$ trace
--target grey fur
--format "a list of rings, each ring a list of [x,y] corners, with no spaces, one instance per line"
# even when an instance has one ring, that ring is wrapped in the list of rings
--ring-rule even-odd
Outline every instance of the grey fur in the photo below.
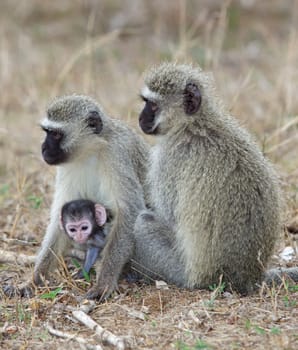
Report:
[[[289,268],[274,268],[269,270],[265,272],[264,277],[264,281],[267,285],[271,286],[276,285],[280,285],[283,281],[287,280],[291,280],[295,282],[298,282],[298,271],[297,267],[291,267]]]
[[[269,258],[272,254],[275,242],[281,230],[281,205],[282,201],[277,177],[270,163],[265,158],[252,138],[228,113],[216,95],[211,76],[192,66],[165,63],[149,71],[145,78],[148,93],[159,108],[160,112],[157,117],[158,125],[158,141],[151,151],[151,163],[148,174],[149,201],[152,211],[145,211],[139,215],[135,227],[136,247],[134,263],[137,269],[151,276],[162,278],[171,283],[190,288],[205,288],[219,281],[221,273],[226,286],[241,293],[246,294],[254,290],[261,281]],[[189,116],[184,113],[183,104],[183,91],[187,83],[195,83],[200,89],[202,100],[200,108],[196,114]]]
[[[92,298],[99,296],[106,297],[116,288],[118,279],[123,267],[129,260],[133,252],[134,244],[132,232],[136,218],[140,210],[144,208],[144,201],[143,184],[148,154],[148,148],[142,139],[122,122],[110,118],[94,100],[85,96],[74,95],[57,98],[49,105],[46,120],[41,124],[51,128],[60,125],[66,136],[61,145],[70,153],[67,162],[57,166],[55,193],[51,211],[51,220],[41,247],[34,270],[34,284],[41,284],[41,276],[45,276],[57,266],[56,256],[64,256],[71,247],[71,240],[59,230],[59,217],[61,208],[64,203],[78,198],[87,198],[103,205],[111,210],[113,219],[106,246],[101,254],[102,258],[96,264],[96,283],[87,293],[87,297]],[[85,124],[85,118],[91,111],[97,111],[102,119],[103,127],[100,134],[92,134]]]

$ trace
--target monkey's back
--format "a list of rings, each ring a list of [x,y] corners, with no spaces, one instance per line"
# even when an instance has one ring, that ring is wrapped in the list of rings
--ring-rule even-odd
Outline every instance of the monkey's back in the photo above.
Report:
[[[124,189],[129,193],[136,192],[136,196],[139,197],[139,192],[146,196],[144,192],[148,162],[149,152],[149,147],[142,137],[120,120],[112,119],[110,121],[113,126],[113,133],[109,139],[109,153],[114,153],[113,165],[119,169],[120,177],[126,180],[126,183],[130,185]],[[137,179],[132,179],[132,174],[127,172],[127,167],[133,169]],[[141,186],[136,187],[135,180],[137,180]],[[131,196],[127,195],[127,199]]]
[[[175,234],[179,243],[177,247],[185,261],[189,287],[207,287],[214,283],[218,283],[220,275],[223,274],[226,284],[231,283],[232,288],[243,293],[251,291],[262,276],[263,270],[272,252],[276,238],[280,229],[280,209],[278,184],[273,170],[249,136],[232,120],[228,119],[214,127],[192,124],[169,136],[165,141],[154,147],[151,158],[152,167],[148,177],[153,189],[152,198],[153,205],[162,213],[163,217],[173,217],[175,222],[168,225],[178,224]]]

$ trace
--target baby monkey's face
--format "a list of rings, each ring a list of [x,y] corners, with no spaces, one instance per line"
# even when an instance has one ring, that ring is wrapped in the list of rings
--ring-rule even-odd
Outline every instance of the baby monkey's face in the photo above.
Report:
[[[81,220],[68,221],[65,225],[65,230],[69,237],[75,241],[76,242],[80,244],[86,243],[92,232],[93,227],[94,223],[91,222],[90,219],[86,218],[82,218]]]

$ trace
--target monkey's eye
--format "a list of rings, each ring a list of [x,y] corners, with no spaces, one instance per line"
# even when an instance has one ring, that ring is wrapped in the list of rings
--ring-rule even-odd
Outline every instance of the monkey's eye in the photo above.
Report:
[[[147,101],[149,102],[146,103],[150,103],[151,108],[153,112],[156,112],[158,109],[158,105],[156,103],[152,102]]]
[[[69,232],[75,233],[77,231],[75,230],[77,229],[73,228],[68,229],[71,231]]]
[[[54,139],[58,141],[62,139],[63,137],[63,132],[59,130],[55,130],[47,128],[42,126],[43,131],[44,131]]]
[[[82,229],[84,231],[88,230],[88,226],[82,226],[81,230]]]
[[[54,139],[58,141],[59,140],[61,140],[63,136],[63,132],[59,130],[56,130],[52,129],[42,126],[41,127],[43,131],[44,131]]]
[[[142,96],[140,96],[142,100],[146,103],[146,107],[147,105],[151,110],[152,112],[156,113],[158,110],[159,109],[158,104],[154,102],[149,100],[145,97],[141,95]]]
[[[54,139],[58,141],[62,139],[63,135],[63,133],[59,131],[55,130],[49,130],[48,132]]]

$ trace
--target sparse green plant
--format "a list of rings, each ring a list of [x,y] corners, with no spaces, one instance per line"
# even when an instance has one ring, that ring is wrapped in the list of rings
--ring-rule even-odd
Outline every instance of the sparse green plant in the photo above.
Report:
[[[295,300],[291,300],[290,296],[288,295],[284,295],[282,299],[284,303],[284,306],[288,308],[293,307],[295,307],[297,305],[297,301]]]
[[[245,323],[245,327],[247,330],[251,329],[251,327],[252,325],[250,320],[248,319],[246,319]]]
[[[9,186],[8,184],[4,184],[0,186],[0,196],[4,196],[8,194],[9,190]]]
[[[51,299],[51,300],[55,299],[58,294],[62,291],[62,287],[59,287],[54,290],[47,293],[45,293],[41,295],[40,296],[41,299]]]
[[[83,274],[84,279],[88,282],[90,282],[91,281],[90,274],[89,275],[86,271],[81,265],[74,257],[72,260],[72,261],[76,268],[81,269]],[[90,272],[91,274],[91,269]]]
[[[281,333],[281,329],[278,327],[273,327],[270,329],[270,333],[273,334],[277,335]]]
[[[188,346],[183,342],[179,340],[176,344],[176,346],[177,350],[188,350],[190,349],[189,346]]]
[[[217,286],[217,284],[210,285],[209,288],[211,291],[215,292],[216,296],[217,296],[221,295],[224,291],[225,287],[225,282],[221,282],[220,280],[220,282]]]
[[[298,292],[298,284],[294,285],[290,285],[288,286],[288,290],[293,293]]]
[[[154,320],[152,320],[151,323],[152,327],[155,327],[153,328],[157,327],[157,322]]]
[[[16,313],[18,322],[25,322],[31,320],[31,316],[30,312],[26,311],[26,309],[24,305],[20,303],[17,303],[16,306]]]
[[[196,344],[195,342],[194,350],[205,349],[212,349],[212,347],[204,341],[200,339],[198,340],[197,340]]]
[[[251,320],[247,319],[245,322],[245,327],[248,331],[249,330],[253,329],[256,333],[260,335],[264,335],[268,333],[268,331],[264,328],[259,326],[252,323]],[[280,334],[281,332],[280,328],[276,327],[272,327],[269,332],[269,333],[274,334]]]
[[[225,282],[221,282],[223,281],[220,279],[219,284],[214,284],[209,286],[209,288],[212,292],[209,300],[205,302],[205,305],[210,308],[214,307],[214,303],[217,298],[224,292],[225,286]]]
[[[37,196],[33,195],[31,195],[28,197],[28,201],[31,202],[33,208],[35,209],[39,209],[41,205],[43,200],[42,197]]]
[[[255,325],[254,328],[254,329],[256,332],[257,333],[260,335],[262,335],[266,334],[266,330],[263,328],[259,326]]]
[[[212,346],[208,344],[204,341],[200,339],[196,341],[195,345],[191,346],[189,346],[183,342],[182,341],[178,341],[176,344],[176,348],[179,350],[195,350],[208,349],[212,349]]]

